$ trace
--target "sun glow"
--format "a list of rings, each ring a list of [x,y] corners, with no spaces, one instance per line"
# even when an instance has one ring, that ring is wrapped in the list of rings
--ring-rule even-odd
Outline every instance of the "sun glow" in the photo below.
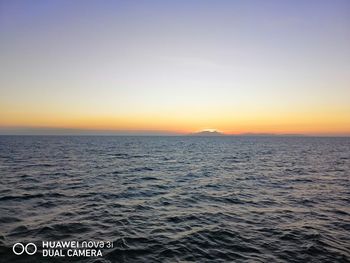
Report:
[[[205,129],[203,129],[198,132],[221,132],[216,129],[208,128],[207,128]]]

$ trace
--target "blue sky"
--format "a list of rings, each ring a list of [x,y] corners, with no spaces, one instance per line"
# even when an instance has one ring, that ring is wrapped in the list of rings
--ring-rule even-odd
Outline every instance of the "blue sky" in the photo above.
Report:
[[[1,58],[0,103],[0,126],[5,128],[30,127],[93,129],[194,131],[211,128],[230,133],[251,132],[304,133],[319,134],[350,134],[350,73],[350,1],[0,1]]]

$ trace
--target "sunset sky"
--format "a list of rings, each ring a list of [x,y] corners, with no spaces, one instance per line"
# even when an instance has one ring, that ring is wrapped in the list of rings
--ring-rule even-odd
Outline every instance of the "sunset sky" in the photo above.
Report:
[[[184,133],[213,128],[228,134],[250,133],[298,133],[316,135],[350,135],[350,1],[259,1],[85,1],[8,1],[0,1],[0,133],[32,129],[63,129],[129,131],[160,131]]]

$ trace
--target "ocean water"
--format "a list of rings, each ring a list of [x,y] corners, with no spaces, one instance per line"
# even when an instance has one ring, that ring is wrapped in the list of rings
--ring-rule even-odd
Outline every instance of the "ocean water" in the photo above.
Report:
[[[150,137],[46,136],[0,136],[0,262],[242,262],[350,262],[350,138],[276,137]],[[113,240],[113,248],[103,250],[103,258],[42,258],[40,244],[44,240]],[[38,253],[32,256],[15,256],[11,247],[17,242],[33,242],[38,245]]]

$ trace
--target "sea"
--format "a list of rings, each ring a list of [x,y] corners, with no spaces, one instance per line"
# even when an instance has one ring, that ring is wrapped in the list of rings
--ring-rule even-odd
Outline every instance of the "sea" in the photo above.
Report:
[[[209,137],[193,136],[0,136],[0,262],[238,262],[350,262],[350,137],[295,137],[213,136]],[[102,256],[44,256],[43,241],[60,242],[64,241],[109,243],[101,249]],[[30,244],[27,252],[22,249],[26,244]]]

